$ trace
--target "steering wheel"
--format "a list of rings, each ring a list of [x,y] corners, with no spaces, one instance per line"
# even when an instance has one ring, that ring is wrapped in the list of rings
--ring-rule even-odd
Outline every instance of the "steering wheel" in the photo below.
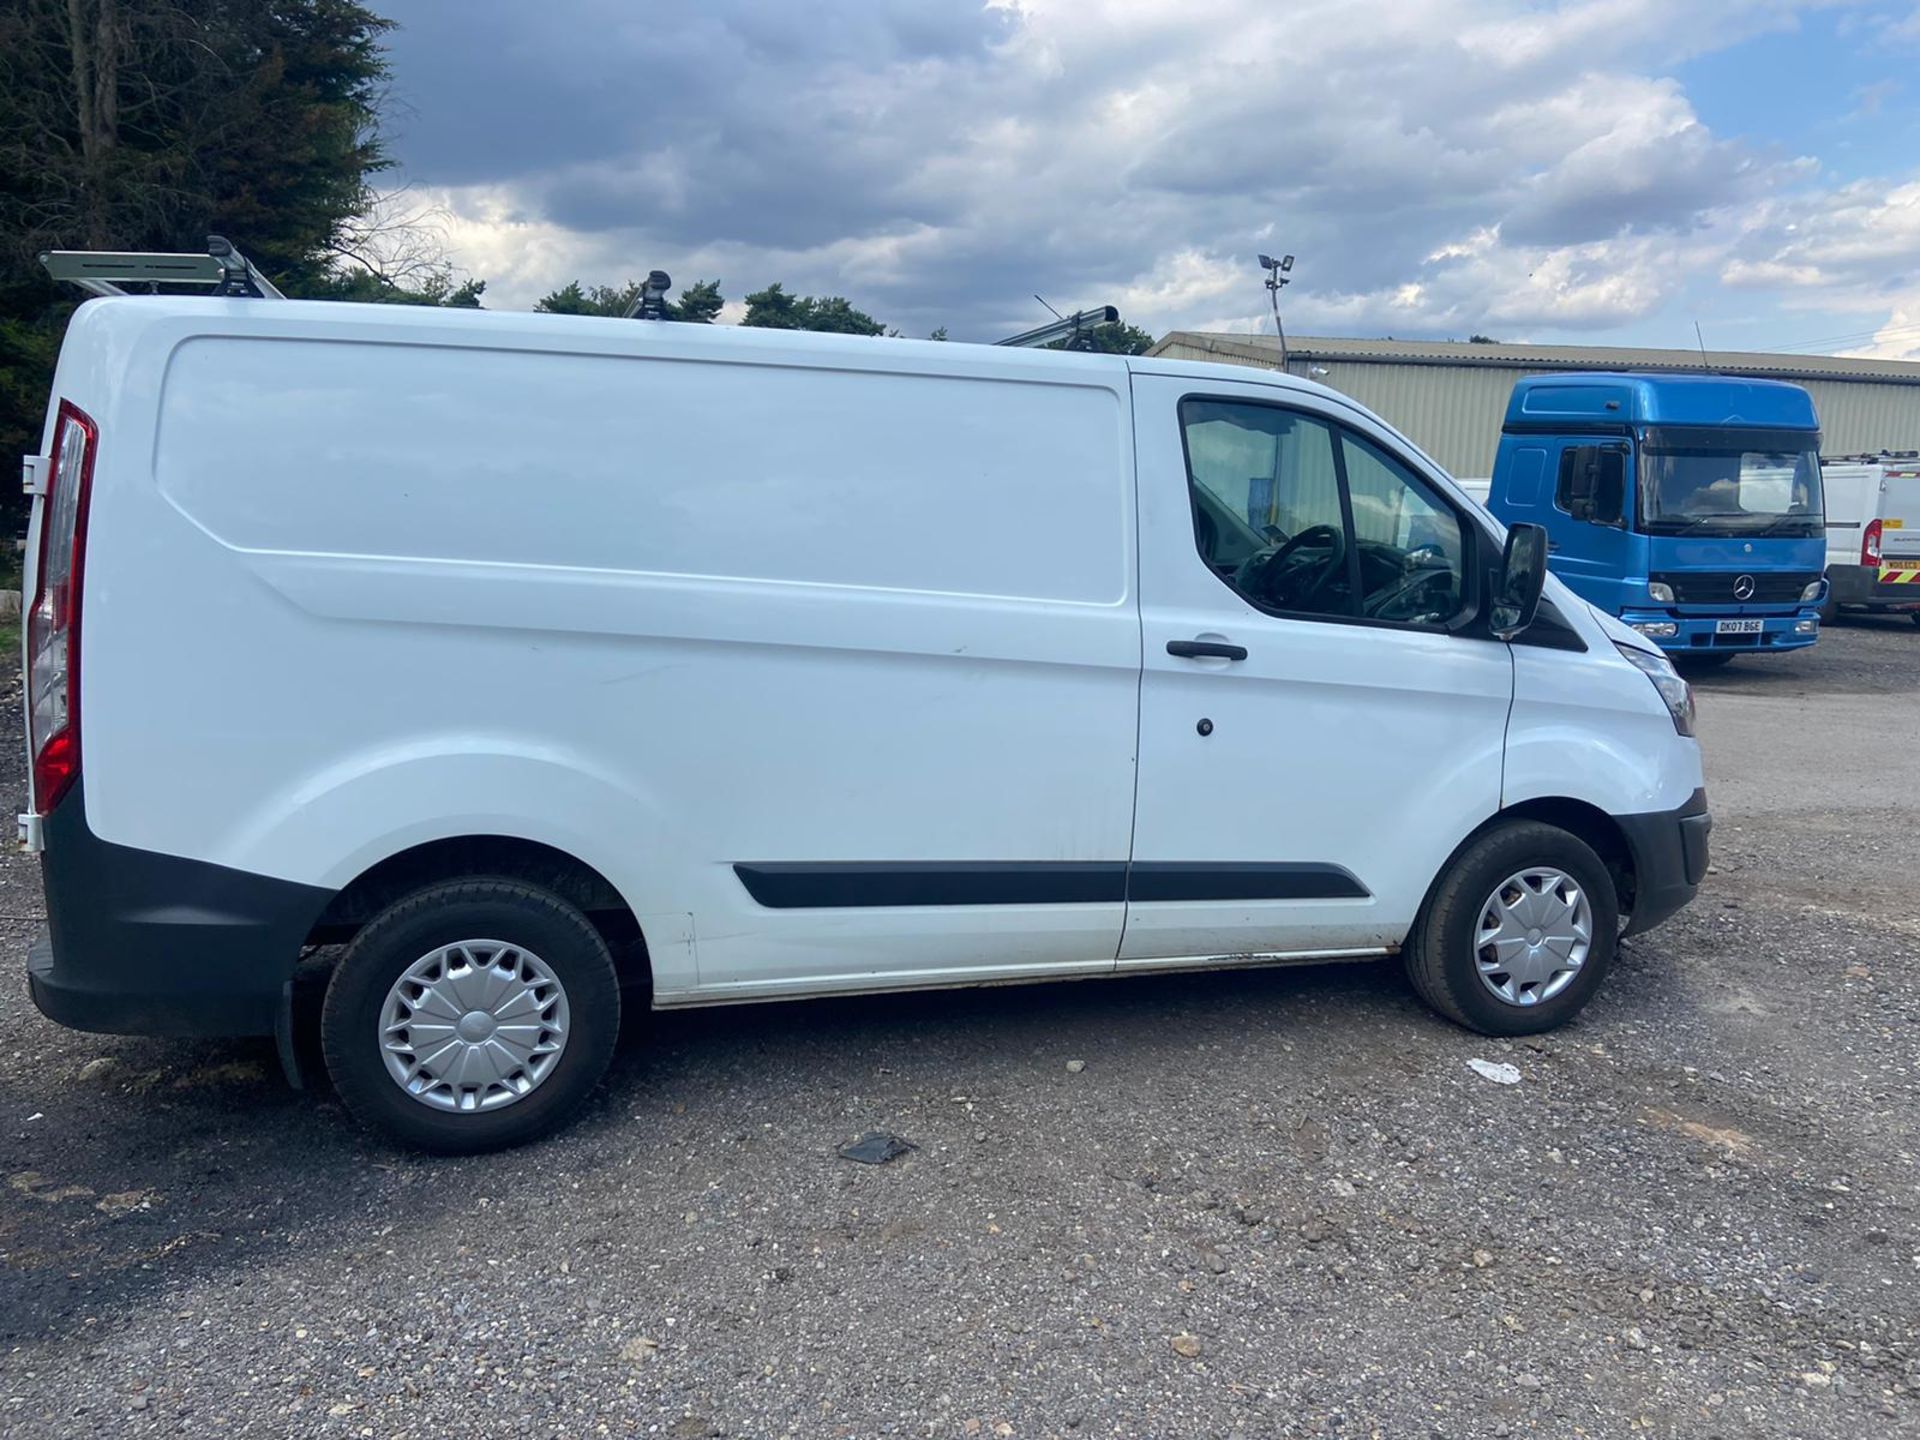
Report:
[[[1251,557],[1242,567],[1236,579],[1242,588],[1263,596],[1272,604],[1280,604],[1280,598],[1273,594],[1273,582],[1284,577],[1286,564],[1296,552],[1310,546],[1327,548],[1327,555],[1318,564],[1306,585],[1287,596],[1287,608],[1300,606],[1317,596],[1334,577],[1342,573],[1347,553],[1347,539],[1344,527],[1319,523],[1301,531],[1271,550]]]
[[[1422,568],[1410,572],[1385,590],[1369,597],[1364,606],[1365,613],[1372,618],[1399,621],[1420,621],[1445,618],[1445,614],[1458,606],[1452,599],[1454,592],[1454,577],[1450,569]],[[1446,610],[1436,616],[1436,602],[1444,603]]]

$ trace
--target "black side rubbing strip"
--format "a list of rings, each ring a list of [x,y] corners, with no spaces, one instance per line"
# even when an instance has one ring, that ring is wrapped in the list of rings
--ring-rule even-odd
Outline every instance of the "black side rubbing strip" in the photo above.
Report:
[[[1142,901],[1193,901],[1366,898],[1370,893],[1351,873],[1336,865],[1305,863],[1128,863],[1106,862],[738,862],[733,868],[751,897],[763,907],[781,909],[1113,903],[1127,899]]]
[[[775,909],[810,908],[1111,903],[1125,899],[1126,863],[1116,862],[764,862],[735,864],[735,872],[756,903]]]
[[[1368,898],[1370,893],[1351,872],[1337,865],[1305,862],[1245,863],[1136,862],[1131,868],[1127,890],[1130,901],[1190,901],[1285,900]]]

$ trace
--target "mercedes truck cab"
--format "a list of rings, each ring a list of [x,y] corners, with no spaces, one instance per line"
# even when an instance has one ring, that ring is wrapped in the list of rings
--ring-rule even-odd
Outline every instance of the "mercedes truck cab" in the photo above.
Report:
[[[1550,536],[1550,569],[1580,596],[1677,657],[1702,663],[1813,645],[1818,639],[1826,560],[1819,424],[1810,395],[1799,386],[1761,380],[1689,374],[1561,373],[1517,381],[1510,399],[1486,503],[1503,522],[1541,524]]]

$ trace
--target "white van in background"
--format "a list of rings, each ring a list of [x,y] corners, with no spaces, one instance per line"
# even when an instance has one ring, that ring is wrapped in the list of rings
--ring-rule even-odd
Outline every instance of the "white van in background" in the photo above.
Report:
[[[1827,576],[1831,590],[1822,615],[1829,620],[1844,608],[1875,612],[1906,611],[1920,624],[1920,451],[1821,459],[1828,541]]]
[[[1483,1033],[1515,1035],[1560,1025],[1593,997],[1623,930],[1654,926],[1689,899],[1706,869],[1708,818],[1689,690],[1658,651],[1545,576],[1544,532],[1501,528],[1402,436],[1338,393],[1291,376],[1197,363],[646,321],[238,298],[122,297],[82,305],[63,346],[34,491],[26,648],[32,795],[22,832],[41,853],[51,928],[29,961],[34,1000],[62,1024],[117,1033],[278,1035],[291,1068],[289,978],[306,948],[340,946],[320,1024],[332,1080],[356,1115],[430,1149],[482,1150],[544,1133],[573,1111],[606,1070],[625,1002],[652,1007],[1393,955],[1436,1010]]]

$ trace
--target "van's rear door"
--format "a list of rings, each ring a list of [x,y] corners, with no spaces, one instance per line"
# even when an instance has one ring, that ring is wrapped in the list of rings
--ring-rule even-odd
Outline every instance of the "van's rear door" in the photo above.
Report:
[[[1888,465],[1884,471],[1881,518],[1882,558],[1880,580],[1893,580],[1915,586],[1916,599],[1920,599],[1920,464]]]

